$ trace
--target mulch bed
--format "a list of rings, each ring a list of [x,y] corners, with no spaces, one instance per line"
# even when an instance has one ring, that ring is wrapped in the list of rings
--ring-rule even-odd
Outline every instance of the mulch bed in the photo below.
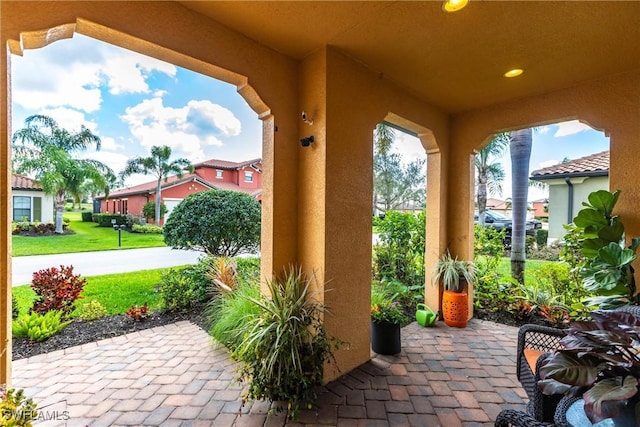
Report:
[[[13,338],[12,345],[12,359],[16,360],[87,343],[103,339],[110,338],[141,330],[164,325],[184,320],[190,321],[205,329],[206,319],[203,314],[203,307],[197,307],[189,311],[183,312],[166,312],[156,311],[142,321],[136,321],[124,315],[107,316],[93,321],[86,321],[75,319],[59,333],[42,342],[32,342],[26,338]]]

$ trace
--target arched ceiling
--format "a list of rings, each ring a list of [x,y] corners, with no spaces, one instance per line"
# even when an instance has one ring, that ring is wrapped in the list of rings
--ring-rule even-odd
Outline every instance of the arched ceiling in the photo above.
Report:
[[[346,54],[432,104],[450,113],[474,110],[511,100],[552,91],[609,75],[640,70],[640,1],[485,1],[471,0],[467,7],[456,13],[443,13],[440,1],[357,1],[351,2],[285,1],[246,2],[242,1],[183,1],[179,2],[193,11],[207,16],[279,52],[300,60],[325,45],[335,46]],[[506,71],[517,67],[526,70],[522,76],[510,80],[502,76]]]

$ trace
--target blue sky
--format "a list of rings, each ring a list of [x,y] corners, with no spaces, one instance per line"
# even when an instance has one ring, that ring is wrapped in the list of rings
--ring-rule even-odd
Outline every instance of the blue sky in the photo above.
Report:
[[[117,173],[124,167],[126,160],[135,156],[147,156],[152,145],[168,145],[172,147],[174,157],[185,157],[194,162],[215,158],[238,161],[261,157],[261,123],[233,86],[178,67],[77,34],[71,39],[61,40],[41,49],[25,51],[23,56],[11,56],[13,130],[24,128],[24,119],[33,114],[44,114],[52,117],[64,128],[77,130],[83,124],[102,138],[102,150],[98,152],[89,151],[84,155],[105,162]],[[575,121],[542,127],[534,133],[530,171],[560,162],[566,157],[572,159],[609,149],[609,141],[603,134]],[[408,161],[426,155],[416,138],[398,132],[395,147]],[[510,166],[507,154],[503,162],[507,175],[502,199],[510,196]],[[133,176],[127,180],[127,186],[149,181],[149,177]],[[529,199],[534,200],[545,196],[544,192],[531,189]]]

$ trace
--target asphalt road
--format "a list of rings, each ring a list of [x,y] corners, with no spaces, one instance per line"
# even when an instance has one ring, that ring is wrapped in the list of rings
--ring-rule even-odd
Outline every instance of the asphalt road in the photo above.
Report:
[[[46,268],[73,265],[75,274],[80,274],[84,276],[89,276],[163,268],[196,263],[202,253],[193,251],[175,250],[168,247],[119,250],[50,255],[13,257],[12,262],[12,283],[14,287],[32,282],[32,273]]]

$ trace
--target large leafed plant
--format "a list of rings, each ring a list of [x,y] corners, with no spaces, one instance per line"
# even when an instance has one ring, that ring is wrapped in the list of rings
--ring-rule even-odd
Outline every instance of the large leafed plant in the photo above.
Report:
[[[560,342],[563,348],[554,352],[550,358],[546,359],[540,370],[541,381],[537,384],[544,394],[564,394],[572,396],[582,396],[586,414],[593,424],[604,419],[618,417],[622,412],[629,411],[631,419],[640,420],[639,384],[640,378],[640,318],[622,311],[603,311],[592,312],[593,322],[574,322],[567,331],[567,335]]]
[[[603,309],[608,309],[630,304],[640,304],[640,299],[637,293],[632,262],[637,258],[636,251],[640,243],[640,238],[631,239],[630,245],[625,247],[626,242],[624,230],[624,226],[617,215],[612,214],[620,194],[620,190],[613,192],[602,190],[591,193],[588,197],[588,203],[584,202],[584,207],[573,220],[578,229],[581,246],[580,252],[587,258],[586,264],[581,272],[585,289],[596,296],[585,301],[585,305],[596,305]]]

